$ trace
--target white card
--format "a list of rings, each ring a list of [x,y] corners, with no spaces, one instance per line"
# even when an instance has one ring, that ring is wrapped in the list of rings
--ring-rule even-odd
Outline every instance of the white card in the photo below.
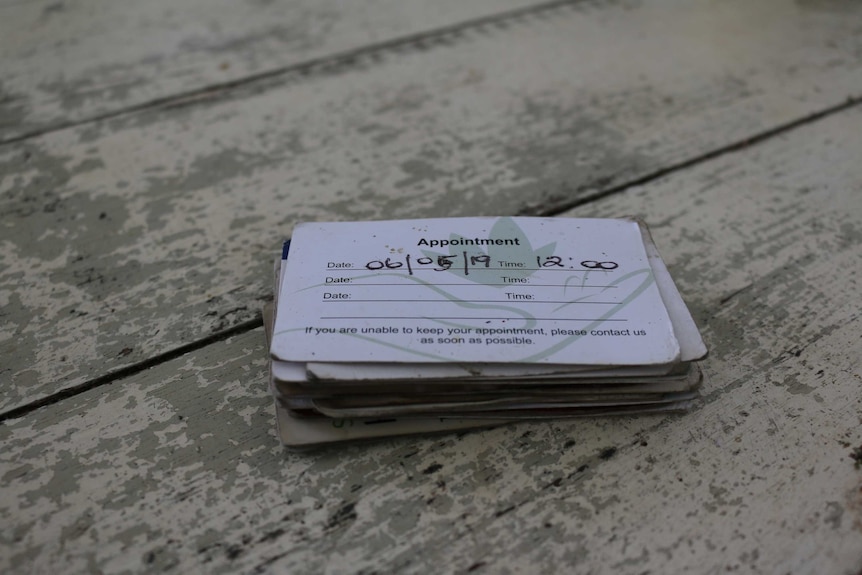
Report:
[[[678,361],[680,349],[648,259],[638,222],[628,220],[519,218],[452,218],[448,219],[299,224],[293,234],[288,265],[282,280],[271,353],[276,360],[293,362],[347,362],[426,363],[432,362],[573,364],[580,365],[656,365]]]
[[[641,366],[611,369],[605,368],[600,371],[591,366],[564,366],[545,364],[495,365],[423,364],[318,363],[300,364],[288,364],[276,362],[273,369],[276,380],[300,382],[307,381],[306,371],[315,378],[323,380],[385,380],[438,379],[453,378],[457,379],[474,378],[479,376],[493,378],[543,375],[550,378],[559,375],[568,379],[575,377],[625,377],[637,374],[658,376],[666,374],[674,366],[668,365]],[[656,283],[672,323],[680,348],[679,362],[688,362],[700,360],[706,355],[706,348],[688,309],[681,297],[645,225],[641,223],[641,233]]]

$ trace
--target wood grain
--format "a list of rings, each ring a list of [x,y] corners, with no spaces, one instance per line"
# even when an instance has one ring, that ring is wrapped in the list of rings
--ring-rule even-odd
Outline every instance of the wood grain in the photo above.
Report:
[[[296,221],[538,213],[560,210],[620,185],[697,159],[862,93],[862,4],[680,1],[646,3],[608,2],[581,3],[502,24],[457,31],[430,42],[372,52],[357,61],[333,64],[141,113],[55,132],[0,148],[0,304],[6,313],[0,336],[0,377],[5,383],[0,409],[13,409],[107,377],[123,369],[145,366],[187,344],[255,322],[261,302],[270,296],[270,258]]]
[[[266,355],[260,330],[218,343],[112,385],[82,394],[0,426],[0,475],[3,485],[0,569],[23,571],[189,572],[470,573],[556,572],[563,568],[586,573],[857,573],[862,555],[862,473],[848,456],[862,443],[859,284],[862,273],[862,165],[857,159],[862,110],[855,109],[580,208],[572,216],[640,215],[646,219],[711,348],[702,400],[694,412],[676,417],[607,418],[516,425],[493,430],[432,438],[402,439],[302,454],[282,452],[274,437],[270,400],[266,394]]]
[[[370,45],[389,42],[478,19],[506,17],[507,12],[543,6],[535,0],[441,0],[431,3],[414,0],[240,0],[175,1],[83,0],[71,1],[0,2],[0,142],[6,141],[138,107],[183,94],[272,74],[316,59],[336,57]]]

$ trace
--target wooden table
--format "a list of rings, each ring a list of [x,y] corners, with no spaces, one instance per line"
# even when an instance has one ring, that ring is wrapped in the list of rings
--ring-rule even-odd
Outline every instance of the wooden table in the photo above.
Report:
[[[619,1],[459,0],[105,1],[3,0],[0,4],[0,567],[3,573],[256,573],[858,573],[862,567],[862,156],[862,3],[836,0],[625,0]],[[394,440],[302,453],[286,452],[276,441],[260,309],[271,297],[271,257],[298,221],[518,214],[569,217],[638,215],[646,220],[711,349],[701,401],[688,415],[529,422],[486,431]]]

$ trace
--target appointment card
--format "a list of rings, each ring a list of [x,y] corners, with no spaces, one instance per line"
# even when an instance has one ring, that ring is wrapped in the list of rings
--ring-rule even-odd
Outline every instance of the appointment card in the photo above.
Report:
[[[627,219],[454,218],[444,219],[299,224],[293,232],[289,261],[280,284],[271,353],[276,361],[300,363],[386,363],[539,364],[606,366],[642,366],[672,364],[680,359],[680,346],[653,273],[638,222]]]

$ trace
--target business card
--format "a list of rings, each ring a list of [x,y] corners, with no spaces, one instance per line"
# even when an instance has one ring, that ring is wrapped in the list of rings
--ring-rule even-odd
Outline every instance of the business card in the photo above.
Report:
[[[649,261],[638,222],[626,219],[498,218],[450,218],[440,219],[358,222],[305,223],[295,227],[280,287],[271,353],[275,360],[302,363],[428,363],[553,364],[611,366],[671,364],[679,359],[680,347]]]

